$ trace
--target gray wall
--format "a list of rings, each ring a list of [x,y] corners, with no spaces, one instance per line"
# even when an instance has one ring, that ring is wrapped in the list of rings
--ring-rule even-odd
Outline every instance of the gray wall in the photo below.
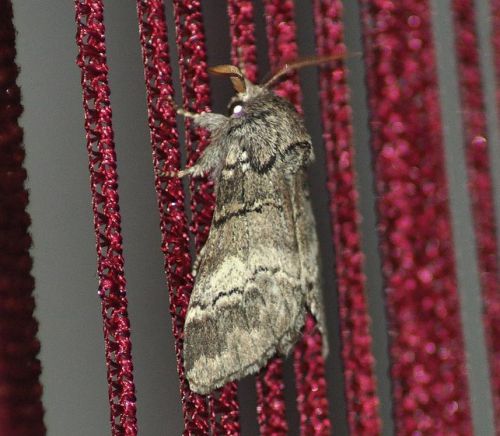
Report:
[[[81,101],[80,73],[75,64],[76,46],[73,2],[66,0],[39,1],[23,0],[14,2],[15,22],[18,32],[18,59],[25,112],[21,122],[24,128],[31,199],[34,269],[43,368],[44,400],[49,436],[109,434],[107,395],[99,299],[97,295],[96,260]],[[107,0],[105,9],[113,114],[120,179],[120,195],[133,349],[140,435],[181,434],[182,422],[166,288],[164,280],[146,115],[146,107],[134,1]],[[448,1],[434,0],[441,82],[450,178],[453,182],[452,202],[461,284],[475,423],[478,435],[492,435],[491,409],[484,356],[475,256],[471,246],[472,233],[461,153],[461,129],[456,98],[457,92]],[[385,434],[392,434],[386,331],[376,233],[362,59],[349,60],[355,123],[355,133],[364,236],[363,244],[368,260],[369,298],[376,357]],[[339,435],[346,434],[336,314],[335,279],[331,270],[333,257],[328,219],[315,72],[311,70],[300,73],[305,92],[306,121],[313,137],[319,158],[312,171],[313,201],[321,236],[332,354],[328,361],[329,387],[334,428]],[[224,0],[204,1],[209,51],[209,64],[229,62],[229,43]],[[484,73],[488,89],[488,112],[491,134],[499,151],[492,95],[493,79],[488,41],[490,26],[486,2],[479,0]],[[302,55],[314,53],[310,2],[297,2],[298,29]],[[254,385],[251,379],[241,382],[242,420],[245,435],[256,434]],[[351,52],[361,51],[357,6],[355,2],[345,1],[346,43]],[[213,90],[214,107],[222,111],[231,90],[218,80]],[[260,38],[258,43],[261,74],[266,73],[265,38]],[[297,416],[293,412],[293,391],[287,391],[293,428],[297,427]],[[263,36],[264,24],[261,7],[258,3],[258,33]],[[492,155],[497,175],[500,167],[499,152]],[[287,362],[287,377],[291,377],[292,367]]]

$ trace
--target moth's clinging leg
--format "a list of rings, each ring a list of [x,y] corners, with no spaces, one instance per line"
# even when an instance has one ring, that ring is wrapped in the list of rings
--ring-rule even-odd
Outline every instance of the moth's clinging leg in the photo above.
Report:
[[[203,152],[195,164],[188,168],[175,172],[163,173],[168,177],[176,177],[181,178],[187,175],[198,177],[205,176],[214,170],[221,162],[222,157],[220,144],[216,141],[212,140],[212,142]],[[229,119],[225,115],[207,112],[194,113],[184,109],[175,107],[178,115],[192,119],[195,125],[206,129],[211,132],[215,131]]]
[[[196,163],[192,167],[177,171],[170,171],[161,174],[170,178],[181,178],[187,175],[191,175],[197,176],[202,174],[197,167]],[[177,114],[182,116],[186,118],[191,118],[196,122],[199,118],[204,116],[206,114],[205,112],[197,113],[191,112],[182,108],[178,107],[174,104],[175,109]]]
[[[194,167],[195,166],[188,168],[183,169],[185,170],[174,171],[170,171],[162,173],[162,175],[167,177],[170,178],[181,178],[185,176],[194,172],[194,171],[195,170],[191,171]]]
[[[182,108],[177,107],[176,109],[176,113],[186,118],[189,118],[196,119],[204,114],[204,112],[198,113],[191,112]]]
[[[206,247],[206,243],[201,249],[197,256],[196,257],[193,263],[192,270],[192,276],[195,277],[199,268],[201,261],[203,258],[205,251]]]

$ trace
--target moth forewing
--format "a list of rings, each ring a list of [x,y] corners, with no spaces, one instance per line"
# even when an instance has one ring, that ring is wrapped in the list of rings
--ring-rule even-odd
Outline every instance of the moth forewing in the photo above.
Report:
[[[319,277],[317,237],[305,182],[305,172],[313,156],[311,141],[302,120],[291,104],[265,88],[248,82],[236,67],[221,66],[216,72],[237,78],[238,109],[229,116],[207,113],[194,117],[194,123],[209,129],[212,140],[195,165],[180,174],[208,175],[215,181],[216,201],[210,233],[197,262],[195,282],[186,318],[184,337],[184,360],[187,378],[193,391],[206,394],[227,383],[258,371],[274,354],[286,355],[299,337],[308,309],[316,317],[320,330],[324,333],[324,320]]]

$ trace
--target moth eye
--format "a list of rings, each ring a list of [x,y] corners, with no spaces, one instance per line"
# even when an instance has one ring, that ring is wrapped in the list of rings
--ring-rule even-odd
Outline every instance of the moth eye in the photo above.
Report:
[[[239,101],[234,101],[229,107],[229,115],[231,116],[233,115],[237,117],[242,115],[243,113],[243,102]]]

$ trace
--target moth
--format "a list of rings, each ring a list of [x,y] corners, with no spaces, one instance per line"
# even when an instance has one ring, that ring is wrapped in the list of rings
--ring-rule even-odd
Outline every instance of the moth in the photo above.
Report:
[[[195,281],[185,321],[184,336],[184,365],[191,390],[205,395],[229,382],[257,372],[276,354],[286,356],[300,336],[307,311],[311,311],[324,338],[324,354],[327,354],[325,321],[320,280],[318,243],[305,172],[314,158],[311,139],[300,116],[289,102],[273,93],[271,87],[280,78],[293,69],[326,61],[321,58],[311,58],[287,64],[262,86],[250,82],[239,68],[231,65],[221,65],[210,69],[212,73],[229,76],[237,94],[230,101],[228,115],[207,112],[198,114],[178,109],[179,114],[193,119],[194,124],[211,131],[211,142],[194,165],[179,172],[175,176],[208,176],[215,182],[216,202],[209,236],[196,261],[193,273]]]

